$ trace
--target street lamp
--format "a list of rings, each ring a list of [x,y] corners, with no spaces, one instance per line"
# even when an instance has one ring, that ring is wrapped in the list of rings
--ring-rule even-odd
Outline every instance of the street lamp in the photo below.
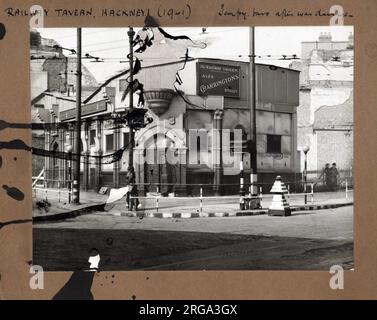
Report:
[[[72,180],[72,155],[73,147],[72,145],[68,145],[66,148],[66,152],[68,153],[68,159],[69,157],[68,164],[68,178],[69,180],[68,185],[69,189],[68,198],[68,202],[71,203],[71,198],[72,184],[71,186]]]
[[[307,153],[309,152],[310,148],[308,145],[305,145],[302,150],[303,151],[305,156],[304,165],[304,184],[305,200],[305,204],[307,204],[307,196],[306,192],[307,188]]]
[[[127,33],[129,40],[129,46],[130,50],[129,55],[129,67],[130,77],[129,75],[130,88],[131,90],[129,94],[129,114],[133,114],[133,93],[134,95],[133,88],[133,49],[135,32],[132,27],[129,27],[129,29]],[[129,130],[129,158],[128,171],[133,171],[133,150],[135,141],[134,140],[134,133],[132,120],[128,122]]]

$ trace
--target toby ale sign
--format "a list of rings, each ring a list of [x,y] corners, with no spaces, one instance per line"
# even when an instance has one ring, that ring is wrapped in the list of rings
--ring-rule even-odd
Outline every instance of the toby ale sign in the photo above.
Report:
[[[197,90],[199,96],[205,96],[210,95],[240,98],[240,66],[236,66],[219,64],[203,62],[197,62],[198,85]]]

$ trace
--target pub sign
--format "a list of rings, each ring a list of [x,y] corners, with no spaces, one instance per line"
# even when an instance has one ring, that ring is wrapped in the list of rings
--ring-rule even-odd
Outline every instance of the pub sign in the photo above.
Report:
[[[197,62],[197,73],[198,77],[197,86],[197,92],[199,96],[206,96],[210,95],[236,98],[240,98],[240,66],[217,64],[213,63],[201,62]]]

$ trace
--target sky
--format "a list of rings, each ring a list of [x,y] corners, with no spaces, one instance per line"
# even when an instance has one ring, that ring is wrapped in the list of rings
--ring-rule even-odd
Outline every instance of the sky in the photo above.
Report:
[[[352,26],[318,26],[313,27],[255,27],[255,54],[262,57],[256,59],[257,63],[272,64],[288,68],[290,61],[278,60],[284,55],[290,56],[294,54],[301,57],[301,41],[316,41],[321,32],[331,32],[333,41],[347,41],[349,34],[354,31]],[[82,55],[88,54],[105,59],[103,63],[96,63],[84,59],[83,63],[92,73],[98,82],[102,82],[115,73],[128,67],[128,63],[120,63],[127,60],[128,44],[127,28],[82,28]],[[247,61],[249,52],[249,27],[207,27],[204,34],[201,27],[183,27],[181,28],[164,28],[164,30],[173,35],[186,35],[195,41],[205,42],[208,46],[204,49],[190,49],[190,57],[206,57]],[[76,28],[42,28],[38,29],[42,37],[56,40],[63,48],[76,49]],[[136,33],[140,29],[135,28]],[[64,51],[68,56],[69,52]]]

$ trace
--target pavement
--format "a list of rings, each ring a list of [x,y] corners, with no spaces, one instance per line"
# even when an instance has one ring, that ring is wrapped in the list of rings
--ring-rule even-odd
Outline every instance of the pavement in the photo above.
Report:
[[[158,200],[153,196],[145,197],[139,197],[141,208],[137,212],[128,210],[126,206],[125,198],[118,201],[114,204],[110,210],[104,211],[104,205],[108,196],[91,192],[80,191],[80,205],[68,203],[67,193],[61,192],[60,194],[54,190],[50,189],[48,193],[48,201],[52,204],[47,213],[44,209],[38,209],[35,204],[36,200],[45,198],[45,193],[41,190],[33,199],[33,222],[64,219],[84,214],[95,212],[98,214],[108,216],[131,216],[165,218],[225,217],[242,216],[248,216],[266,214],[271,203],[272,199],[272,195],[263,195],[261,200],[262,208],[253,210],[239,210],[239,196],[205,197],[202,200],[202,207],[201,207],[199,198],[187,197],[159,197]],[[304,203],[304,194],[292,194],[287,198],[291,208],[292,212],[307,210],[309,211],[335,208],[353,205],[353,192],[351,191],[347,194],[343,191],[337,192],[321,192],[315,193],[313,199],[309,194],[307,197],[307,204]]]
[[[91,212],[94,210],[101,210],[108,196],[91,192],[82,191],[80,194],[80,205],[69,203],[68,198],[68,192],[62,189],[59,194],[57,189],[48,189],[47,196],[47,200],[50,204],[48,211],[37,208],[36,201],[46,199],[46,194],[44,191],[40,190],[35,191],[32,201],[33,203],[32,210],[33,222],[65,219]]]

